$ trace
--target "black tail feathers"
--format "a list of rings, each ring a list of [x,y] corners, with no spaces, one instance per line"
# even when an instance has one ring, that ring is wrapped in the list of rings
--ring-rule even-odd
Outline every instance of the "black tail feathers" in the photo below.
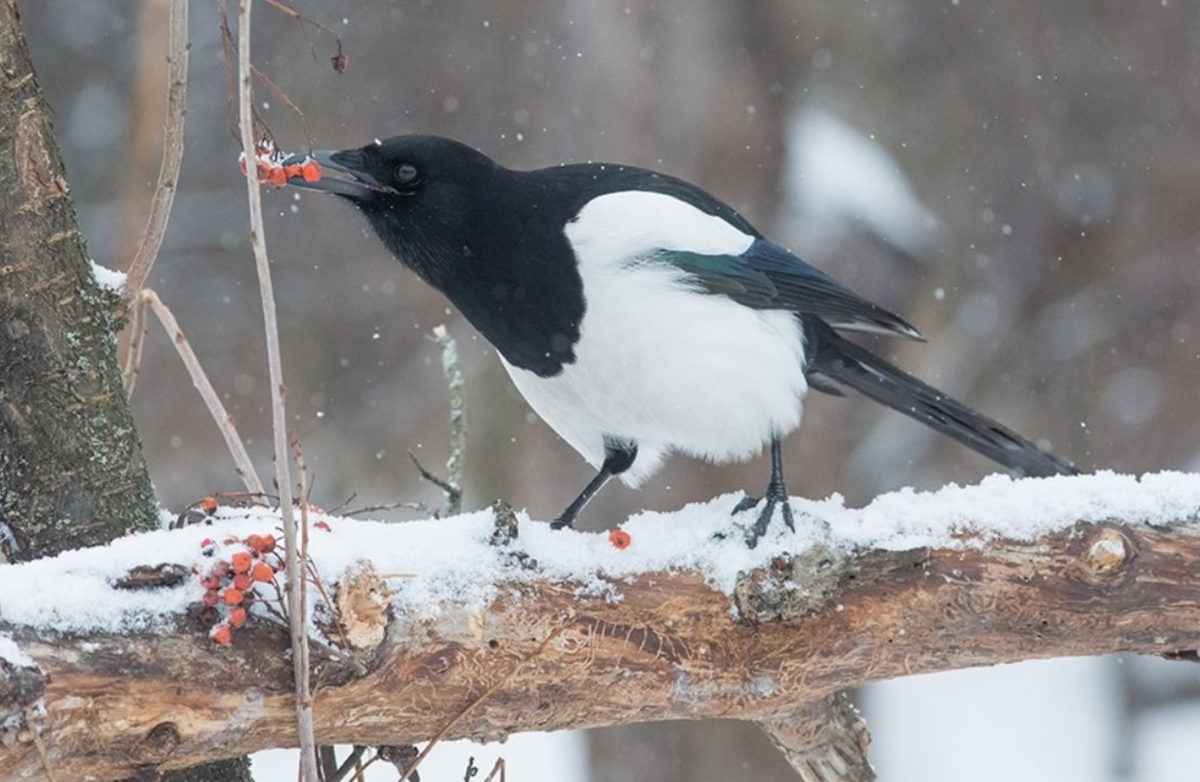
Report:
[[[1045,451],[1007,427],[975,411],[837,334],[828,324],[813,316],[803,316],[803,323],[808,355],[808,372],[818,389],[828,380],[851,388],[880,403],[923,423],[1002,465],[1027,476],[1071,475],[1079,472],[1073,465]]]

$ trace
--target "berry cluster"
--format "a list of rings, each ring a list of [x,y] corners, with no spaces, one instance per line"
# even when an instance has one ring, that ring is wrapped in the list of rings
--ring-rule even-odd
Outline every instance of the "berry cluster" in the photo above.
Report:
[[[273,187],[284,187],[289,179],[300,178],[307,182],[315,182],[322,178],[321,166],[309,156],[289,155],[277,149],[269,139],[264,139],[255,146],[255,163],[259,181],[264,182]],[[244,176],[247,171],[246,157],[243,152],[239,159],[239,167]]]
[[[274,583],[275,575],[284,568],[284,560],[278,551],[275,537],[270,534],[264,535],[252,534],[243,539],[230,537],[219,543],[208,537],[201,542],[202,560],[192,567],[204,591],[200,616],[211,623],[210,638],[222,646],[231,643],[232,631],[245,626],[249,606],[258,596],[254,588],[261,583]]]

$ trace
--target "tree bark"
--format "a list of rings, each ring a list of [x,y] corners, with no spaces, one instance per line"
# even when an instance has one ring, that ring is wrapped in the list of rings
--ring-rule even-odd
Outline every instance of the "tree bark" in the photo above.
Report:
[[[14,2],[0,5],[0,179],[6,185],[0,192],[0,562],[34,559],[78,547],[102,544],[129,532],[158,528],[157,505],[125,394],[116,353],[118,295],[100,289],[91,270],[85,242],[79,230],[62,159]],[[19,715],[35,702],[44,683],[29,670],[0,661],[0,711]],[[250,782],[248,761],[239,758],[196,770],[209,782]],[[32,744],[36,723],[7,731],[6,738]],[[197,778],[182,772],[171,777],[176,782]]]
[[[145,530],[158,526],[156,505],[132,419],[124,394],[115,353],[114,298],[96,286],[68,190],[63,163],[25,42],[16,4],[0,6],[0,61],[4,82],[0,89],[0,195],[0,389],[0,522],[11,534],[9,558],[25,560],[67,549],[104,543],[129,530]]]
[[[316,734],[319,743],[400,744],[429,737],[451,722],[447,736],[491,740],[519,731],[590,727],[669,719],[733,718],[759,721],[785,750],[816,764],[810,778],[870,778],[861,754],[866,744],[851,710],[843,710],[842,730],[829,735],[810,717],[821,708],[844,708],[830,698],[845,688],[894,677],[1037,658],[1122,652],[1167,654],[1200,648],[1200,524],[1192,517],[1167,527],[1084,524],[1030,541],[970,541],[960,548],[857,552],[849,557],[810,552],[744,576],[732,599],[708,585],[699,573],[647,573],[611,584],[620,599],[580,596],[572,583],[500,583],[499,597],[484,611],[447,603],[435,621],[393,615],[382,646],[348,655],[329,655],[314,665]],[[286,632],[256,620],[227,648],[217,648],[202,629],[182,620],[172,633],[42,638],[34,627],[4,627],[46,672],[44,737],[49,765],[63,779],[89,774],[99,780],[194,764],[296,742]],[[41,761],[30,746],[15,743],[0,759],[0,777],[41,778]]]

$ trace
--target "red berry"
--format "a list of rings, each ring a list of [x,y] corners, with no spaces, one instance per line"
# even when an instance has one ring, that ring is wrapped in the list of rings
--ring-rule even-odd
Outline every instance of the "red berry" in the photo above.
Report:
[[[239,607],[230,611],[227,621],[230,626],[235,629],[239,629],[244,626],[247,619],[247,613],[245,609]]]
[[[609,532],[609,540],[612,545],[620,551],[631,545],[631,538],[630,534],[622,530],[614,529]]]
[[[210,495],[203,499],[200,504],[201,510],[210,515],[216,512],[218,508],[218,502],[216,498]]]
[[[232,587],[230,587],[223,590],[222,597],[224,603],[229,606],[235,606],[241,604],[244,599],[243,591]]]
[[[243,592],[251,588],[253,584],[251,577],[246,574],[239,574],[234,577],[232,584],[234,588]]]
[[[272,534],[267,534],[261,539],[263,540],[261,553],[270,553],[276,548],[276,539]]]
[[[318,520],[312,525],[317,529],[325,531],[331,531],[329,524],[323,520]]]
[[[232,637],[230,628],[223,624],[214,627],[210,632],[210,638],[220,645],[225,646],[229,645]]]
[[[314,160],[310,159],[303,164],[301,171],[303,178],[307,182],[312,182],[319,181],[323,175],[319,164]]]
[[[249,552],[242,551],[234,553],[231,557],[231,565],[234,573],[248,573],[252,565],[252,558]]]
[[[202,599],[202,603],[206,606],[212,607],[217,605],[219,601],[219,593],[214,589],[208,589],[205,593]]]
[[[274,577],[274,571],[266,562],[257,562],[250,574],[253,581],[267,583],[272,581]]]
[[[200,578],[200,585],[207,590],[217,590],[220,586],[221,580],[218,576],[210,575]]]

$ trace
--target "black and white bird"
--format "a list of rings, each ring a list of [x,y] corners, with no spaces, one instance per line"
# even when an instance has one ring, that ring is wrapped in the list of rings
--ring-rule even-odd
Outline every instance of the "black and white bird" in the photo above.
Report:
[[[839,395],[846,386],[923,423],[1022,475],[1041,476],[1076,472],[1074,467],[988,417],[981,415],[839,335],[839,330],[921,338],[905,320],[858,295],[760,233],[738,212],[687,181],[639,168],[597,163],[564,165],[529,171],[509,170],[467,145],[442,137],[407,135],[343,151],[314,153],[325,173],[316,183],[293,178],[291,184],[337,194],[359,208],[385,246],[406,266],[445,295],[497,350],[512,380],[534,410],[599,473],[552,524],[570,527],[587,503],[613,475],[636,488],[675,451],[714,462],[747,460],[770,444],[772,468],[761,511],[747,535],[752,546],[765,531],[777,507],[793,527],[781,460],[781,439],[801,425],[802,400],[810,389]],[[734,512],[755,508],[759,501],[748,498]]]

